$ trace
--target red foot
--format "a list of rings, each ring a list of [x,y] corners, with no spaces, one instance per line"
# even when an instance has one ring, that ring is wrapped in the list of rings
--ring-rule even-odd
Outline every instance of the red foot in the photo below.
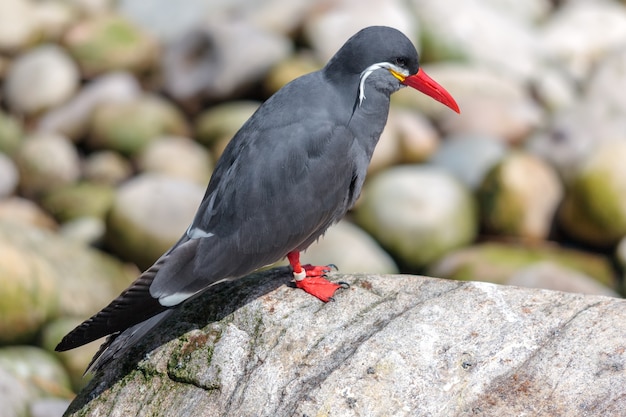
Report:
[[[335,292],[341,285],[331,282],[324,278],[332,269],[328,266],[300,265],[299,252],[295,251],[289,253],[287,256],[294,272],[295,281],[295,285],[324,302],[330,301]]]
[[[295,281],[295,285],[299,288],[312,295],[324,302],[330,301],[337,289],[341,288],[341,285],[331,282],[324,278],[320,277],[310,277]]]

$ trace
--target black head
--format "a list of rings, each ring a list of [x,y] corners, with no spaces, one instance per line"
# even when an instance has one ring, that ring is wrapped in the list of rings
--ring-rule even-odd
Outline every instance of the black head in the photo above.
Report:
[[[407,75],[417,73],[419,66],[419,57],[416,49],[409,39],[402,33],[394,28],[382,26],[372,26],[361,30],[351,37],[329,61],[324,70],[331,79],[340,74],[359,74],[375,63],[387,63],[395,66]]]
[[[363,86],[370,75],[376,73],[374,77],[380,81],[387,94],[391,94],[402,86],[409,86],[418,90],[458,112],[458,105],[446,90],[425,74],[419,67],[419,55],[414,45],[404,34],[394,28],[382,26],[371,26],[363,29],[351,37],[330,60],[323,70],[325,77],[343,87],[352,82],[359,81],[359,102],[364,98]],[[382,80],[379,71],[383,71],[384,80]]]

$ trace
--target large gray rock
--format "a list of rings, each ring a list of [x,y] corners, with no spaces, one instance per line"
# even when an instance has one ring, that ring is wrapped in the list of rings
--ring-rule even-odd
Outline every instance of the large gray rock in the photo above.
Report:
[[[217,289],[214,295],[203,296],[172,315],[133,355],[99,373],[71,404],[66,416],[151,415],[202,416],[327,416],[465,416],[477,413],[483,416],[522,415],[619,415],[626,405],[626,352],[623,348],[623,335],[626,330],[626,302],[619,299],[409,276],[334,276],[351,284],[351,288],[336,295],[336,302],[324,304],[298,290],[283,286],[291,277],[287,268],[270,270]]]

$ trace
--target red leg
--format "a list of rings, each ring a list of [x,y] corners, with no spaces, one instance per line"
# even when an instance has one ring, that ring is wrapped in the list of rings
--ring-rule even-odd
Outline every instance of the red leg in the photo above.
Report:
[[[324,302],[330,301],[335,292],[341,285],[331,282],[324,278],[327,273],[332,269],[326,266],[301,265],[300,260],[300,255],[298,251],[289,252],[287,257],[292,268],[296,286],[300,288]]]

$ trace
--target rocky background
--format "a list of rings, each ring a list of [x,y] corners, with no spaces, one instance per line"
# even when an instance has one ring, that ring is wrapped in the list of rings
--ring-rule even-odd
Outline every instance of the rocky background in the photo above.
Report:
[[[338,264],[342,272],[417,273],[462,280],[474,280],[619,297],[626,254],[626,2],[589,0],[444,0],[329,0],[325,1],[239,0],[150,0],[0,0],[0,347],[0,416],[60,416],[75,393],[89,380],[80,377],[98,343],[64,354],[51,353],[63,334],[106,304],[177,239],[191,220],[219,154],[229,139],[262,101],[295,76],[320,68],[346,39],[365,25],[384,24],[403,30],[419,47],[425,70],[457,99],[462,111],[460,116],[416,92],[404,90],[394,96],[388,124],[374,156],[362,198],[353,212],[304,255],[305,262]]]

